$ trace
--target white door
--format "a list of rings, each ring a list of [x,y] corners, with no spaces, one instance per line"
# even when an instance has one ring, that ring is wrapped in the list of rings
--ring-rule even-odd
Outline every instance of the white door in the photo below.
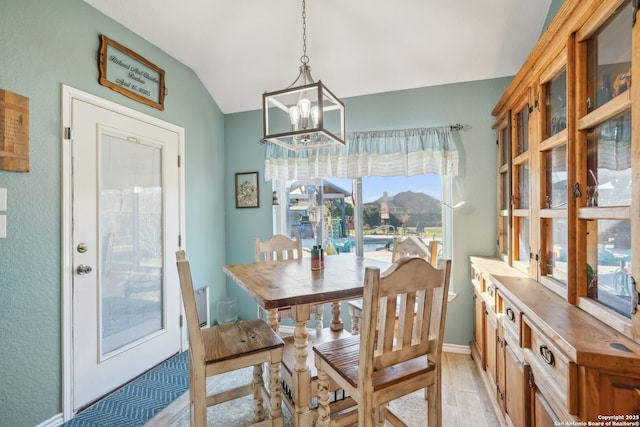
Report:
[[[174,253],[179,248],[180,220],[180,184],[178,159],[180,138],[177,132],[74,98],[71,110],[72,131],[72,259],[73,277],[72,284],[73,409],[77,410],[109,392],[180,350],[180,317],[181,303]]]

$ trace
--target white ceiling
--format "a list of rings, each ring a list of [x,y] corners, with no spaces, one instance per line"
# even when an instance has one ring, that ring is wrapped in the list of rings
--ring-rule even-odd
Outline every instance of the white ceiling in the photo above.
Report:
[[[535,44],[542,30],[552,0],[307,0],[307,51],[314,80],[321,80],[339,98],[515,75]],[[194,70],[224,114],[260,109],[262,93],[286,88],[296,79],[302,53],[302,0],[84,0]],[[166,80],[169,98],[177,83],[167,73]]]

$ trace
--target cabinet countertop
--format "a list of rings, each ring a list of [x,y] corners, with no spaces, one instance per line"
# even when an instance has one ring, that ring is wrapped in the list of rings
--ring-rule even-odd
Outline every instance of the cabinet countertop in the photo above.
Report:
[[[498,259],[489,257],[471,257],[471,262],[490,274],[490,279],[522,312],[528,318],[574,362],[580,366],[614,370],[617,372],[640,373],[640,345],[576,306],[570,304],[549,289]]]

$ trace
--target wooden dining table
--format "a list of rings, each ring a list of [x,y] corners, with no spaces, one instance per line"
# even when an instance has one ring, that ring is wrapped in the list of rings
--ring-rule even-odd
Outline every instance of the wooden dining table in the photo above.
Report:
[[[285,389],[285,402],[290,410],[296,427],[304,427],[311,426],[312,420],[317,416],[315,408],[311,408],[311,400],[316,394],[316,379],[311,347],[316,344],[351,335],[344,330],[341,319],[340,301],[361,298],[363,294],[364,275],[366,267],[375,267],[384,272],[391,264],[383,261],[348,254],[325,256],[325,267],[320,270],[311,270],[311,259],[307,257],[291,260],[244,263],[224,266],[224,273],[245,291],[267,312],[269,325],[277,331],[279,326],[276,311],[290,306],[294,327],[293,336],[284,336],[285,346],[281,375],[284,385],[290,389],[290,396]],[[310,319],[311,305],[332,303],[332,316],[329,327],[319,330],[307,330],[307,323]]]

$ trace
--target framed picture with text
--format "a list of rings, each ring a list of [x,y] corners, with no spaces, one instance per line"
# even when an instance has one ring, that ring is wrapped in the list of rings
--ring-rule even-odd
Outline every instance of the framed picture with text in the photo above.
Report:
[[[259,208],[259,172],[240,172],[235,174],[235,188],[236,208]]]
[[[160,110],[164,110],[165,84],[165,71],[147,60],[142,56],[102,34],[100,38],[99,63],[99,83],[132,99]]]

